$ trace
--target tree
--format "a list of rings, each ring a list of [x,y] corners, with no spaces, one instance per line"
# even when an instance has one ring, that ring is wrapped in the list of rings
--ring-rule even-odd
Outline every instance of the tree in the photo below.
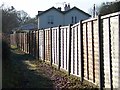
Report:
[[[120,1],[116,1],[114,2],[110,2],[102,3],[102,4],[99,9],[99,14],[104,15],[116,12],[120,11]]]
[[[26,22],[31,19],[28,14],[24,11],[23,10],[19,11],[18,11],[12,6],[8,8],[5,8],[5,6],[3,3],[0,7],[0,8],[2,11],[2,19],[3,17],[2,22],[2,31],[5,33],[10,33],[12,30],[13,29],[18,27]]]
[[[28,24],[32,23],[37,25],[37,18],[31,18],[24,23],[24,24]]]
[[[27,14],[28,13],[23,10],[19,10],[21,11],[17,11],[17,16],[19,17],[19,21],[21,25],[25,23],[26,22],[31,19],[29,15]]]
[[[2,31],[5,33],[9,33],[11,30],[19,25],[17,14],[15,9],[12,5],[10,8],[4,8],[4,6],[3,4],[0,8],[1,10],[2,8]]]
[[[101,3],[98,7],[98,5],[94,5],[93,7],[89,9],[89,13],[94,17],[94,12],[96,17],[97,15],[101,14],[99,15],[104,15],[116,12],[120,11],[120,1],[115,1],[113,2],[105,2]]]

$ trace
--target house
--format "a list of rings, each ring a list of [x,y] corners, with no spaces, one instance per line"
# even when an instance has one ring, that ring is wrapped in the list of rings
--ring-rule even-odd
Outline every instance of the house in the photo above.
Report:
[[[37,30],[38,28],[37,29],[37,24],[33,23],[27,23],[29,24],[22,25],[18,27],[13,29],[10,33],[12,34],[13,32],[13,34],[17,32],[28,32],[33,30]]]
[[[64,11],[61,10],[61,7],[55,8],[56,7],[52,7],[45,11],[38,11],[38,16],[37,14],[38,22],[38,29],[53,27],[60,25],[63,25],[74,24],[80,21],[80,20],[84,20],[89,18],[92,16],[87,13],[83,11],[76,7],[70,8],[70,5],[65,4]]]
[[[20,30],[37,30],[37,25],[33,23],[31,23],[23,25],[18,28]]]

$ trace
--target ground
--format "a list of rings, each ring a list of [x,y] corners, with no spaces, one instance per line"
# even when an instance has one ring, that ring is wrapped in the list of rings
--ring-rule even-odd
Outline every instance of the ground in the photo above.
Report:
[[[40,60],[37,60],[35,59],[31,56],[23,52],[16,48],[12,48],[11,51],[11,63],[6,68],[3,64],[3,88],[47,88],[51,90],[54,89],[68,89],[73,90],[73,88],[76,89],[87,89],[85,88],[93,89],[97,89],[97,86],[94,85],[88,82],[84,81],[83,84],[81,81],[80,83],[80,78],[73,76],[68,76],[66,72],[60,71],[56,69],[56,68],[47,63]]]

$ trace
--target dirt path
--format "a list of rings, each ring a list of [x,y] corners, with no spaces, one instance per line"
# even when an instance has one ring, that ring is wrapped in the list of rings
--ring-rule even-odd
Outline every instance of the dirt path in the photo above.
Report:
[[[17,50],[12,50],[12,56],[11,54],[12,61],[12,65],[14,66],[12,70],[13,75],[11,75],[16,77],[13,77],[17,79],[14,79],[18,81],[16,81],[16,85],[12,85],[11,87],[24,88],[49,88],[50,90],[55,89],[70,89],[72,90],[74,88],[80,89],[83,88],[81,89],[90,88],[95,88],[97,87],[90,84],[88,86],[88,83],[81,83],[79,79],[79,78],[68,76],[67,75],[67,74],[57,70],[51,66],[44,62],[43,62],[36,60],[35,60],[31,57],[23,52],[20,51],[16,49]]]

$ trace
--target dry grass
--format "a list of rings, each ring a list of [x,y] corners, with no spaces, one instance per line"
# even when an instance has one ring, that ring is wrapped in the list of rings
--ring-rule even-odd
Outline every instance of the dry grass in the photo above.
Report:
[[[68,76],[66,72],[60,71],[58,70],[54,67],[45,62],[39,61],[41,60],[36,60],[32,57],[31,56],[24,53],[19,50],[14,48],[14,45],[13,47],[11,59],[12,58],[11,72],[10,70],[6,70],[10,72],[4,73],[5,75],[3,80],[4,82],[3,86],[5,87],[12,88],[41,88],[58,89],[71,89],[69,90],[78,89],[97,89],[97,86],[96,86],[85,81],[83,82],[84,83],[80,82],[80,78],[76,77],[72,75]],[[10,75],[11,73],[11,77]]]

